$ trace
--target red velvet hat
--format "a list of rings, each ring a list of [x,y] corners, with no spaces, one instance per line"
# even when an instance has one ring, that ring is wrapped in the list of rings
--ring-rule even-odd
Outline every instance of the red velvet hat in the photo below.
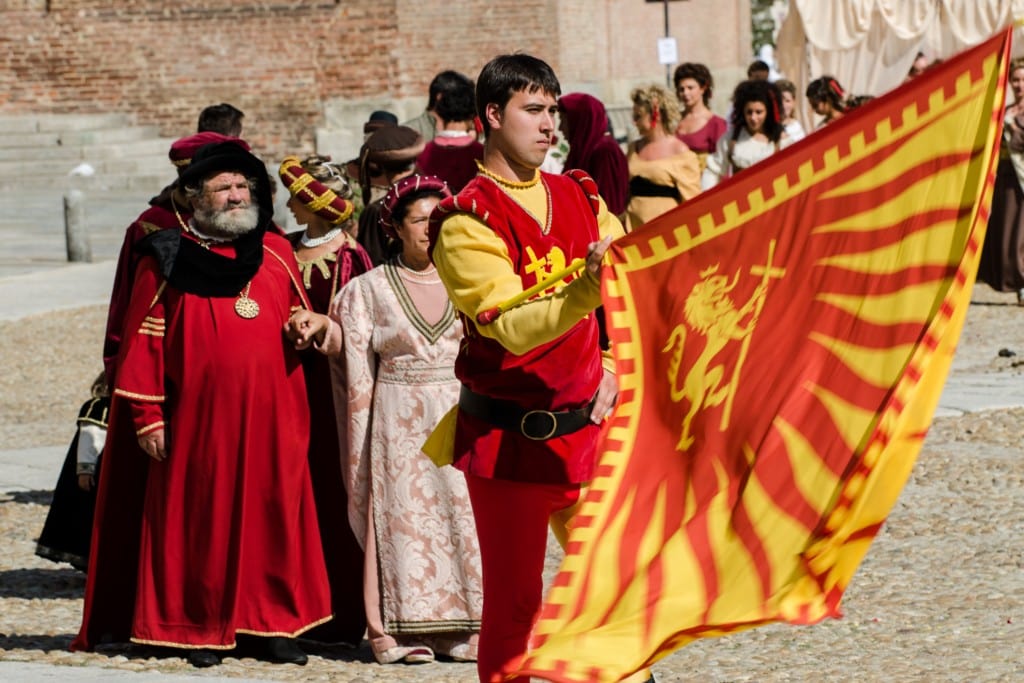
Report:
[[[385,233],[393,239],[399,239],[397,229],[393,222],[394,210],[403,198],[420,191],[433,191],[441,194],[443,198],[450,197],[451,193],[445,181],[436,176],[414,174],[401,179],[391,186],[381,201],[380,214],[380,224]]]
[[[191,162],[197,150],[201,147],[208,144],[231,141],[248,151],[252,148],[242,139],[223,135],[215,132],[201,132],[177,140],[171,145],[168,155],[171,162],[177,169],[179,176]]]
[[[279,176],[291,195],[300,201],[315,214],[327,220],[332,225],[338,225],[350,218],[354,210],[354,203],[341,197],[323,183],[317,180],[303,168],[298,157],[290,156],[281,161]]]

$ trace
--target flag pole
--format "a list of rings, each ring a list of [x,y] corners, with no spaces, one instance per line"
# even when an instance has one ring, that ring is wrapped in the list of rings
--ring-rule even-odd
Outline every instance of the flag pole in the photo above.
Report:
[[[581,270],[586,264],[585,259],[576,259],[563,269],[553,273],[543,280],[496,306],[478,313],[476,317],[477,324],[486,325],[492,323],[504,312],[521,304],[533,296],[555,285],[569,276]]]

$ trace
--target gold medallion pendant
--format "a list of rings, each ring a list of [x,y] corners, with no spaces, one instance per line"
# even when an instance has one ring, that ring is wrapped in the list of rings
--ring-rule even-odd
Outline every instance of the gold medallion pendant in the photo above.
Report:
[[[236,300],[234,306],[236,312],[242,319],[252,319],[258,316],[260,309],[259,304],[253,299],[249,297],[249,292],[251,285],[251,281]]]

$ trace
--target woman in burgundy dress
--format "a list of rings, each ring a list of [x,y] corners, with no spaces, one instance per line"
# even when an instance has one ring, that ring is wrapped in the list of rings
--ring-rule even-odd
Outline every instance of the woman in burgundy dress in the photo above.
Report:
[[[674,72],[674,81],[677,97],[680,103],[681,115],[676,131],[676,136],[686,144],[698,157],[701,172],[705,169],[707,156],[715,151],[718,140],[725,132],[728,126],[725,119],[714,114],[709,107],[713,89],[713,81],[711,73],[705,65],[698,63],[683,63]]]
[[[323,549],[330,585],[334,619],[308,633],[305,637],[326,642],[360,643],[366,627],[362,593],[363,552],[347,524],[338,523],[338,510],[347,508],[346,497],[340,462],[339,433],[345,434],[346,425],[337,423],[333,397],[331,368],[326,357],[312,350],[301,354],[310,408],[310,433],[309,462]],[[314,310],[326,314],[334,295],[351,279],[372,268],[368,255],[350,234],[354,224],[352,192],[342,175],[342,170],[329,162],[328,158],[314,155],[300,162],[297,157],[287,157],[281,164],[279,174],[290,195],[287,205],[304,231],[289,234],[307,295]]]

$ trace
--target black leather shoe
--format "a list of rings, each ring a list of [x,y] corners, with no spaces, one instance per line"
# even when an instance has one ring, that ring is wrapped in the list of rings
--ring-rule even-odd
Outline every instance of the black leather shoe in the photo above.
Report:
[[[220,657],[214,651],[203,649],[188,650],[187,658],[188,662],[194,667],[199,668],[205,668],[214,666],[220,663]]]
[[[266,639],[265,651],[268,661],[280,663],[289,663],[302,666],[308,662],[308,657],[299,647],[295,639],[282,637],[270,637]]]

